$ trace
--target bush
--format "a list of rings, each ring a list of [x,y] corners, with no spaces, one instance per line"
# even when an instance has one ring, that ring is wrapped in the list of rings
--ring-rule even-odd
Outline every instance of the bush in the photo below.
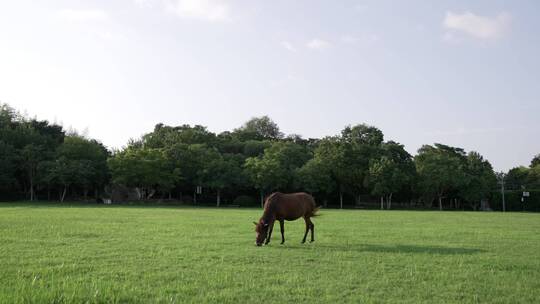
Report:
[[[186,204],[192,204],[194,203],[194,199],[193,196],[189,195],[182,195],[181,199],[181,203]]]
[[[257,199],[247,195],[241,195],[237,197],[236,197],[233,202],[236,206],[237,205],[244,207],[251,206],[255,206],[258,204]]]
[[[530,196],[525,198],[523,204],[521,201],[523,190],[513,190],[511,191],[505,191],[505,195],[506,211],[531,211],[540,212],[540,190],[524,190],[529,192]],[[493,210],[502,211],[502,198],[500,192],[493,192],[492,199],[490,202],[490,206]]]

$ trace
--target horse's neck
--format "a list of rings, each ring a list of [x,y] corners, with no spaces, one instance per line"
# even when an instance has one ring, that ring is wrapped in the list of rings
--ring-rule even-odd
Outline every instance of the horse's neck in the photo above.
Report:
[[[264,210],[262,217],[264,223],[268,223],[273,222],[276,218],[275,210],[276,212],[275,204],[271,201],[270,200]]]

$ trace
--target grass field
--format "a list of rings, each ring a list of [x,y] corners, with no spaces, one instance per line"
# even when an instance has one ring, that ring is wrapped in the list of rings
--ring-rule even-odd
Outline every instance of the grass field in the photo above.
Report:
[[[316,227],[316,243],[300,245],[304,227],[303,221],[286,222],[286,245],[279,245],[279,224],[269,247],[256,247],[252,221],[257,220],[261,212],[257,209],[231,209],[147,207],[17,204],[1,203],[0,211],[0,303],[38,302],[45,303],[79,302],[102,303],[127,302],[266,303],[540,303],[540,214],[507,213],[323,210],[322,215],[314,220]]]

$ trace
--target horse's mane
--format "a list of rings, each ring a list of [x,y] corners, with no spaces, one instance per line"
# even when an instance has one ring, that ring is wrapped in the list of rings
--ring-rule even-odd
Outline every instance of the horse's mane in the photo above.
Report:
[[[264,206],[264,210],[263,214],[261,218],[264,222],[268,222],[272,219],[267,218],[272,216],[273,212],[276,207],[272,202],[276,199],[277,196],[281,194],[280,192],[274,192],[266,198]]]
[[[267,201],[273,200],[276,196],[282,194],[279,192],[275,192],[271,194],[266,198],[266,202]]]

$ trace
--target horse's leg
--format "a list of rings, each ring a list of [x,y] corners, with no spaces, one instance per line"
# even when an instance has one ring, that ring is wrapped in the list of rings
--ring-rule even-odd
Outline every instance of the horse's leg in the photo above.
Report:
[[[314,242],[315,238],[314,240],[314,224],[309,217],[308,220],[310,225],[311,233],[311,242]]]
[[[303,238],[302,243],[305,243],[308,232],[309,231],[311,226],[310,223],[309,218],[305,217],[304,217],[306,229],[305,227],[305,233]]]
[[[274,223],[274,221],[272,221],[269,225],[269,230],[267,238],[265,244],[266,246],[270,241],[273,229]]]
[[[281,243],[282,245],[285,241],[284,234],[284,221],[282,218],[280,221],[280,227],[282,240]]]

